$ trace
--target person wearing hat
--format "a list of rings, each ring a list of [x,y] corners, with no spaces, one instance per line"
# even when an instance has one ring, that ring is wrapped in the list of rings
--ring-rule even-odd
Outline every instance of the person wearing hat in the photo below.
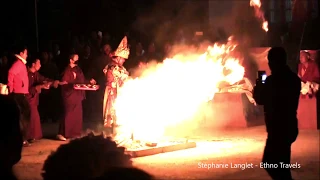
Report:
[[[117,96],[117,94],[118,88],[122,86],[124,82],[127,78],[129,74],[128,72],[123,65],[123,64],[129,56],[130,52],[127,41],[127,37],[125,36],[122,40],[115,52],[112,55],[112,62],[107,65],[103,70],[104,73],[106,77],[106,87],[104,96],[103,107],[103,111],[104,127],[106,131],[107,135],[111,134],[113,133],[113,129],[116,125],[116,116],[114,107],[114,103]]]

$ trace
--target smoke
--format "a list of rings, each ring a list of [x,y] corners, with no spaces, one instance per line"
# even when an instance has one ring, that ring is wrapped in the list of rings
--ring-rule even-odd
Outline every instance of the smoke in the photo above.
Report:
[[[139,16],[133,25],[133,29],[149,35],[153,37],[156,43],[162,43],[174,39],[179,31],[183,30],[185,34],[193,35],[195,31],[203,31],[206,40],[196,46],[188,45],[174,44],[168,56],[170,57],[181,56],[190,57],[193,55],[198,55],[204,53],[213,41],[225,41],[229,36],[233,36],[240,47],[237,50],[244,56],[248,56],[248,47],[256,46],[260,46],[267,36],[261,27],[261,23],[254,15],[254,10],[250,5],[250,1],[222,1],[214,0],[207,2],[208,1],[172,1],[164,0],[159,2]],[[228,125],[232,121],[242,116],[244,106],[241,99],[231,100],[229,96],[225,96],[221,94],[215,96],[214,103],[208,102],[190,121],[185,121],[181,124],[179,124],[171,129],[167,129],[169,134],[181,135],[187,132],[191,135],[196,131],[200,129],[204,132],[203,125],[209,127],[219,129]],[[253,80],[256,73],[256,66],[253,59],[245,58],[244,67],[252,74]],[[156,63],[150,63],[146,69],[152,69],[156,67]],[[230,117],[230,107],[234,107],[234,116]],[[144,71],[144,68],[135,70],[140,74]],[[241,96],[237,94],[231,98],[238,98]],[[218,121],[223,118],[226,121]],[[195,2],[203,2],[198,4]],[[208,4],[203,4],[205,2]]]
[[[201,24],[204,20],[205,11],[203,11],[203,1],[193,1],[177,0],[173,1],[167,0],[162,0],[155,3],[153,7],[149,8],[146,12],[141,13],[133,24],[132,29],[151,36],[156,43],[162,43],[175,37],[176,37],[178,31],[183,30],[186,35],[188,32],[200,29],[199,24]]]
[[[156,43],[162,43],[175,38],[178,32],[182,30],[185,36],[189,36],[189,38],[193,36],[195,31],[203,31],[204,35],[207,40],[215,41],[226,40],[229,36],[233,35],[238,39],[242,41],[245,46],[256,46],[261,44],[265,40],[266,34],[261,28],[261,23],[254,15],[254,11],[252,7],[250,7],[250,1],[238,1],[234,0],[222,1],[215,0],[209,1],[195,1],[175,0],[177,1],[161,0],[163,1],[158,1],[151,7],[145,11],[140,13],[132,26],[133,31],[134,30],[150,36]]]
[[[194,115],[183,121],[181,121],[176,124],[174,123],[170,126],[166,128],[166,135],[175,136],[190,136],[197,132],[205,132],[205,127],[208,127],[216,129],[221,129],[226,127],[232,123],[236,119],[240,118],[236,116],[242,116],[239,112],[243,113],[243,107],[241,101],[230,100],[230,95],[216,94],[213,100],[203,104],[195,109],[191,109],[196,111]],[[205,76],[201,77],[197,74],[202,71],[206,71],[203,65],[204,69],[199,71],[195,63],[192,69],[186,64],[177,68],[169,77],[170,72],[170,68],[168,69],[168,73],[163,73],[161,81],[157,82],[157,85],[161,84],[169,87],[160,87],[163,89],[181,89],[180,94],[193,88],[200,85],[202,81],[209,84],[215,84],[215,78],[210,78],[216,76]],[[179,61],[188,62],[199,59],[200,56],[207,52],[208,46],[213,44],[209,42],[202,42],[199,46],[185,45],[174,45],[172,48],[169,56]],[[142,78],[150,75],[153,76],[152,72],[154,72],[162,66],[155,62],[151,62],[144,68],[136,69],[136,74],[142,74]],[[152,87],[146,86],[146,88],[151,88],[150,92],[153,92],[152,96],[159,96],[163,99],[167,99],[168,103],[178,103],[173,98],[172,94],[160,93],[161,91],[152,89],[154,85],[149,85]],[[177,80],[177,82],[188,80],[188,85],[182,86],[171,83],[172,79],[179,77],[183,74],[182,71],[189,76]],[[242,58],[233,53],[221,56],[225,58],[236,56],[239,60]],[[237,113],[231,117],[230,114],[230,107],[235,107]],[[193,103],[187,99],[195,95],[190,92],[190,97],[186,95],[183,100],[187,103],[188,102]],[[169,112],[168,110],[164,110],[160,108],[158,112],[156,110],[153,112],[161,113]],[[168,114],[169,117],[162,117],[173,120],[172,114]],[[196,81],[189,77],[198,77],[200,78]],[[230,40],[229,44],[237,43]],[[154,113],[154,116],[164,116]],[[216,71],[214,68],[207,71]],[[241,97],[237,93],[235,97]],[[162,81],[164,80],[168,81],[168,83]],[[231,95],[232,99],[235,95]],[[148,105],[152,106],[152,102]],[[178,119],[182,117],[177,116]],[[217,52],[217,55],[221,52]],[[159,102],[163,102],[160,99]],[[143,98],[139,100],[142,101]]]

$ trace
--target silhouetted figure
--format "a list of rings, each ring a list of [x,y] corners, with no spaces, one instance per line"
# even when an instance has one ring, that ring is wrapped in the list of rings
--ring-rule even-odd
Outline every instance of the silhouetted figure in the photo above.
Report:
[[[105,138],[102,135],[98,136],[94,136],[93,134],[89,134],[89,135],[82,138],[70,141],[70,143],[62,145],[57,149],[57,151],[48,156],[47,160],[44,163],[42,176],[44,180],[71,180],[84,179],[82,180],[97,178],[102,176],[106,172],[112,168],[121,167],[132,167],[131,157],[125,153],[125,148],[121,147],[118,147],[116,143],[109,138]]]
[[[97,180],[116,180],[120,179],[127,180],[152,180],[155,178],[143,170],[142,170],[135,168],[113,168],[108,171],[101,177],[94,179]]]
[[[23,141],[22,135],[20,129],[20,115],[19,108],[16,103],[12,96],[0,95],[0,105],[1,103],[0,113],[2,117],[2,125],[3,127],[0,133],[0,179],[16,179],[12,172],[12,166],[18,163],[21,158],[21,154]]]
[[[271,72],[271,76],[268,76],[264,84],[258,80],[254,90],[254,98],[259,105],[264,105],[266,127],[268,135],[266,142],[263,158],[264,167],[273,180],[292,180],[290,168],[286,168],[283,164],[290,164],[291,154],[291,145],[296,139],[298,135],[297,109],[298,107],[301,85],[300,79],[296,74],[292,72],[286,64],[287,55],[284,49],[280,47],[273,47],[268,54],[268,61]],[[278,164],[278,168],[270,168],[269,164]]]

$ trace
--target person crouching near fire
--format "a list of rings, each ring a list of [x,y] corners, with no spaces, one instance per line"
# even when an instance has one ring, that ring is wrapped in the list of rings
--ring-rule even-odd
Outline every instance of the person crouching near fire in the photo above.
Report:
[[[106,77],[106,87],[104,96],[103,107],[104,128],[105,128],[106,135],[110,135],[113,134],[114,136],[114,129],[116,126],[116,115],[114,107],[114,104],[117,96],[118,88],[122,86],[124,82],[128,77],[129,73],[128,72],[123,65],[123,64],[127,58],[128,59],[130,52],[127,42],[127,37],[125,36],[112,56],[112,62],[107,65],[103,70],[104,73]]]
[[[42,132],[40,118],[38,110],[39,98],[39,94],[41,93],[41,89],[49,89],[51,85],[57,88],[59,84],[58,80],[55,81],[50,79],[43,76],[38,72],[41,67],[40,59],[38,57],[27,62],[28,69],[29,87],[29,94],[26,95],[27,99],[30,106],[30,121],[29,126],[27,132],[27,138],[29,143],[33,143],[36,140],[38,140],[42,138]],[[49,103],[51,102],[46,102]]]

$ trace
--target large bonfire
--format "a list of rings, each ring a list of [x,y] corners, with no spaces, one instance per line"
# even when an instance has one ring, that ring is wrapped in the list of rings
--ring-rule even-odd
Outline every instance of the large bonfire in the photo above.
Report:
[[[135,139],[147,141],[154,141],[163,136],[166,128],[174,126],[188,120],[194,119],[197,114],[203,105],[213,98],[215,93],[219,92],[219,88],[226,85],[230,86],[240,81],[244,78],[245,69],[241,64],[241,58],[234,51],[237,44],[230,41],[226,44],[209,46],[206,51],[199,54],[198,53],[182,52],[169,59],[165,59],[163,63],[149,66],[145,68],[141,76],[135,79],[129,79],[119,90],[115,105],[117,119],[117,123],[121,128],[118,135],[128,137],[134,134]],[[254,6],[257,13],[261,3],[255,1],[251,1],[249,5]],[[263,29],[267,31],[267,23],[262,17],[263,23]]]

